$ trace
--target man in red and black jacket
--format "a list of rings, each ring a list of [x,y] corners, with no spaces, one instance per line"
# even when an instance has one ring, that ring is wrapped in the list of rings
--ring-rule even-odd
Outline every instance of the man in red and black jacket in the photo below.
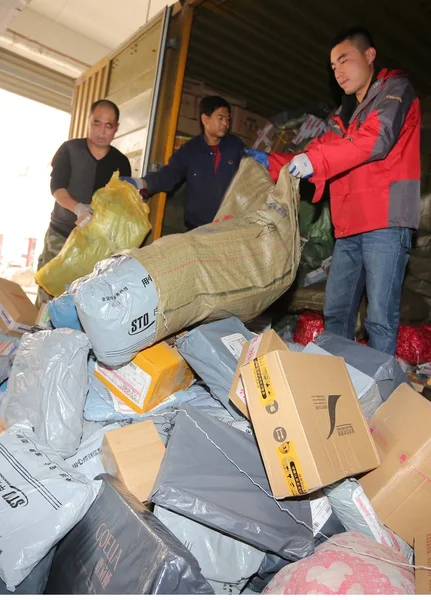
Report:
[[[330,58],[336,80],[344,92],[341,106],[329,121],[327,131],[319,138],[311,142],[304,153],[297,155],[252,153],[255,159],[267,166],[272,177],[276,180],[283,165],[289,163],[289,170],[295,177],[308,178],[316,187],[313,203],[321,199],[326,181],[330,184],[331,213],[337,239],[326,289],[324,312],[326,330],[353,340],[356,314],[365,287],[368,299],[367,315],[365,323],[371,347],[390,354],[395,353],[400,314],[401,289],[410,252],[412,231],[419,226],[420,190],[420,110],[419,101],[407,75],[402,72],[375,68],[376,49],[370,33],[362,28],[353,28],[338,34],[331,47]]]
[[[128,180],[141,190],[141,194],[149,196],[159,192],[170,192],[181,182],[186,181],[185,225],[189,230],[213,221],[223,198],[238,168],[246,146],[238,136],[229,133],[231,117],[231,108],[228,102],[219,96],[207,96],[201,99],[199,107],[199,116],[202,133],[190,140],[174,153],[167,164],[156,172],[147,173],[143,179],[122,178]]]

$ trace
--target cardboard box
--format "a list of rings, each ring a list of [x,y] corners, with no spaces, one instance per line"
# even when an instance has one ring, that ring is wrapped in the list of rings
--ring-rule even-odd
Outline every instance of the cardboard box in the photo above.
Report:
[[[430,532],[424,532],[422,531],[415,535],[414,543],[415,563],[416,566],[423,566],[431,568],[431,529]],[[424,569],[416,569],[415,574],[416,594],[431,594],[431,572]]]
[[[254,360],[240,369],[246,393],[247,404],[272,491],[276,498],[303,495],[328,485],[346,477],[357,475],[379,466],[379,458],[366,421],[355,393],[343,359],[338,357],[313,355],[285,350],[275,350]]]
[[[189,93],[183,92],[181,100],[180,109],[180,116],[192,119],[197,119],[199,115],[198,116],[198,111],[199,97],[193,94]]]
[[[185,117],[180,114],[178,119],[177,128],[177,132],[181,134],[188,135],[193,137],[199,135],[201,132],[199,121],[197,118],[193,119]]]
[[[260,130],[257,134],[253,144],[253,149],[264,151],[268,153],[272,151],[278,137],[278,132],[271,122],[268,121],[263,129]]]
[[[258,136],[258,131],[264,129],[267,123],[267,119],[237,106],[233,106],[232,109],[232,113],[231,132],[239,136],[250,139],[254,142]]]
[[[185,93],[192,94],[196,96],[202,96],[204,93],[204,84],[202,81],[185,77],[183,83],[183,94]]]
[[[11,342],[3,341],[5,342],[0,342],[0,356],[4,356],[14,354],[16,351],[18,347],[19,343],[17,342]]]
[[[0,277],[0,330],[6,334],[15,337],[20,337],[23,333],[31,331],[36,322],[38,311],[25,293],[21,286],[16,283]]]
[[[154,408],[174,392],[187,389],[193,381],[193,374],[185,361],[174,347],[169,346],[165,341],[139,352],[132,362],[118,368],[108,368],[97,362],[95,369],[95,376],[118,398],[140,415]]]
[[[151,492],[165,453],[165,448],[161,438],[153,422],[151,420],[134,424],[107,432],[104,437],[100,456],[106,472],[118,478],[136,498],[143,502],[147,501]]]
[[[247,406],[247,401],[244,387],[240,371],[241,367],[258,357],[262,356],[267,353],[274,350],[286,350],[287,346],[273,330],[269,331],[257,336],[244,344],[233,379],[229,394],[229,398],[238,410],[249,420],[250,416]]]
[[[416,531],[431,530],[431,403],[415,391],[407,384],[401,384],[377,411],[370,421],[370,429],[382,463],[379,468],[361,478],[360,482],[372,505],[382,522],[412,546]]]

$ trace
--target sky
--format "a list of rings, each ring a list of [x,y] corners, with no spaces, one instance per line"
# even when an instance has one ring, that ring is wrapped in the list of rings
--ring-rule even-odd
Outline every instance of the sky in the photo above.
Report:
[[[43,238],[49,223],[49,219],[54,203],[50,190],[51,159],[60,145],[67,140],[70,121],[70,114],[0,89],[1,126],[0,133],[0,205],[1,209],[0,232],[4,236],[2,249],[3,267],[10,261],[17,261],[27,250],[28,242],[26,238],[36,238],[38,242],[35,255],[36,259],[43,245]]]

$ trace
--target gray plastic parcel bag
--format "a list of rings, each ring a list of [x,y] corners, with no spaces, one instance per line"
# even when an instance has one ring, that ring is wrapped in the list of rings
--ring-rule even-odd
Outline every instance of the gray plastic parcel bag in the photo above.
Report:
[[[0,383],[1,383],[6,380],[9,376],[9,375],[12,365],[14,357],[15,356],[6,355],[4,356],[0,356]]]
[[[313,522],[313,529],[314,543],[316,547],[334,535],[344,532],[345,528],[332,510],[331,506],[327,497],[320,490],[311,494],[310,499],[311,510]],[[264,558],[256,575],[251,578],[246,587],[246,593],[261,593],[266,586],[278,572],[290,562],[272,553],[266,553]]]
[[[252,575],[256,573],[266,554],[251,546],[187,518],[160,507],[156,506],[153,512],[161,521],[189,550],[197,560],[204,576],[217,594],[222,594],[227,592],[239,594],[245,586]]]
[[[403,383],[409,383],[395,357],[348,339],[328,332],[324,332],[314,340],[315,344],[333,355],[343,357],[347,363],[361,372],[373,378],[376,382],[383,402],[388,398],[397,387]]]
[[[155,317],[158,301],[158,294],[151,277],[143,266],[133,258],[125,256],[114,256],[96,264],[92,273],[73,282],[68,291],[73,295],[80,322],[91,340],[94,353],[99,361],[110,366],[118,366],[130,362],[141,349],[151,345],[154,341],[156,328]]]
[[[0,505],[0,576],[11,592],[20,584],[58,541],[83,517],[96,497],[101,484],[95,481],[90,481],[80,473],[70,468],[65,461],[46,444],[37,439],[29,423],[13,425],[0,435],[0,486],[2,490],[2,501]]]
[[[353,478],[348,478],[337,484],[331,485],[324,489],[324,492],[327,496],[334,512],[338,517],[347,531],[354,531],[359,532],[376,541],[381,544],[394,548],[412,563],[413,559],[413,549],[403,540],[399,536],[383,525],[373,508],[360,483]]]
[[[99,477],[103,483],[99,495],[83,519],[59,544],[51,571],[46,593],[51,595],[106,594],[141,594],[145,595],[168,594],[183,595],[213,594],[213,590],[203,576],[196,560],[186,547],[161,523],[159,519],[131,494],[118,479],[106,474]]]
[[[9,425],[26,421],[30,422],[38,439],[47,444],[64,458],[73,455],[79,447],[82,434],[84,404],[88,389],[87,368],[87,358],[90,347],[89,340],[84,333],[68,329],[43,330],[37,333],[24,335],[17,352],[8,383],[7,393],[0,407],[0,415]]]
[[[121,427],[118,423],[113,423],[99,429],[82,442],[77,451],[73,456],[66,459],[66,461],[72,468],[77,470],[91,480],[100,474],[106,472],[100,457],[100,452],[105,433]]]
[[[16,588],[14,592],[9,591],[3,581],[0,578],[0,596],[11,594],[22,595],[38,595],[44,593],[47,583],[56,548],[54,546],[49,552],[32,570],[29,574]]]
[[[229,392],[244,343],[255,337],[237,317],[231,317],[226,319],[204,324],[177,339],[177,349],[183,357],[202,379],[209,388],[211,392],[236,419],[242,419],[241,415],[229,399]]]
[[[314,550],[310,503],[307,499],[294,498],[276,502],[272,496],[262,460],[255,439],[251,436],[217,420],[201,411],[187,405],[180,408],[169,444],[151,495],[151,500],[157,505],[180,514],[262,550],[270,551],[290,560],[297,560],[310,554]]]

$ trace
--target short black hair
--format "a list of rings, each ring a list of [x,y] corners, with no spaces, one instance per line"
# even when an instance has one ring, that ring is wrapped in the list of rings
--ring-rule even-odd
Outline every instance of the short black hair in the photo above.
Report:
[[[214,111],[220,108],[227,108],[230,114],[231,112],[231,107],[229,103],[225,99],[220,96],[206,96],[201,99],[199,105],[199,117],[200,125],[203,132],[204,128],[201,117],[204,113],[207,116],[211,116]]]
[[[350,40],[361,52],[365,52],[369,47],[376,48],[372,35],[366,28],[359,26],[353,26],[345,29],[339,32],[332,40],[330,46],[330,51],[336,46],[346,40]]]
[[[117,124],[119,122],[120,112],[118,106],[113,102],[107,99],[100,99],[92,103],[90,110],[90,115],[94,113],[95,109],[99,106],[110,108],[114,111]]]

